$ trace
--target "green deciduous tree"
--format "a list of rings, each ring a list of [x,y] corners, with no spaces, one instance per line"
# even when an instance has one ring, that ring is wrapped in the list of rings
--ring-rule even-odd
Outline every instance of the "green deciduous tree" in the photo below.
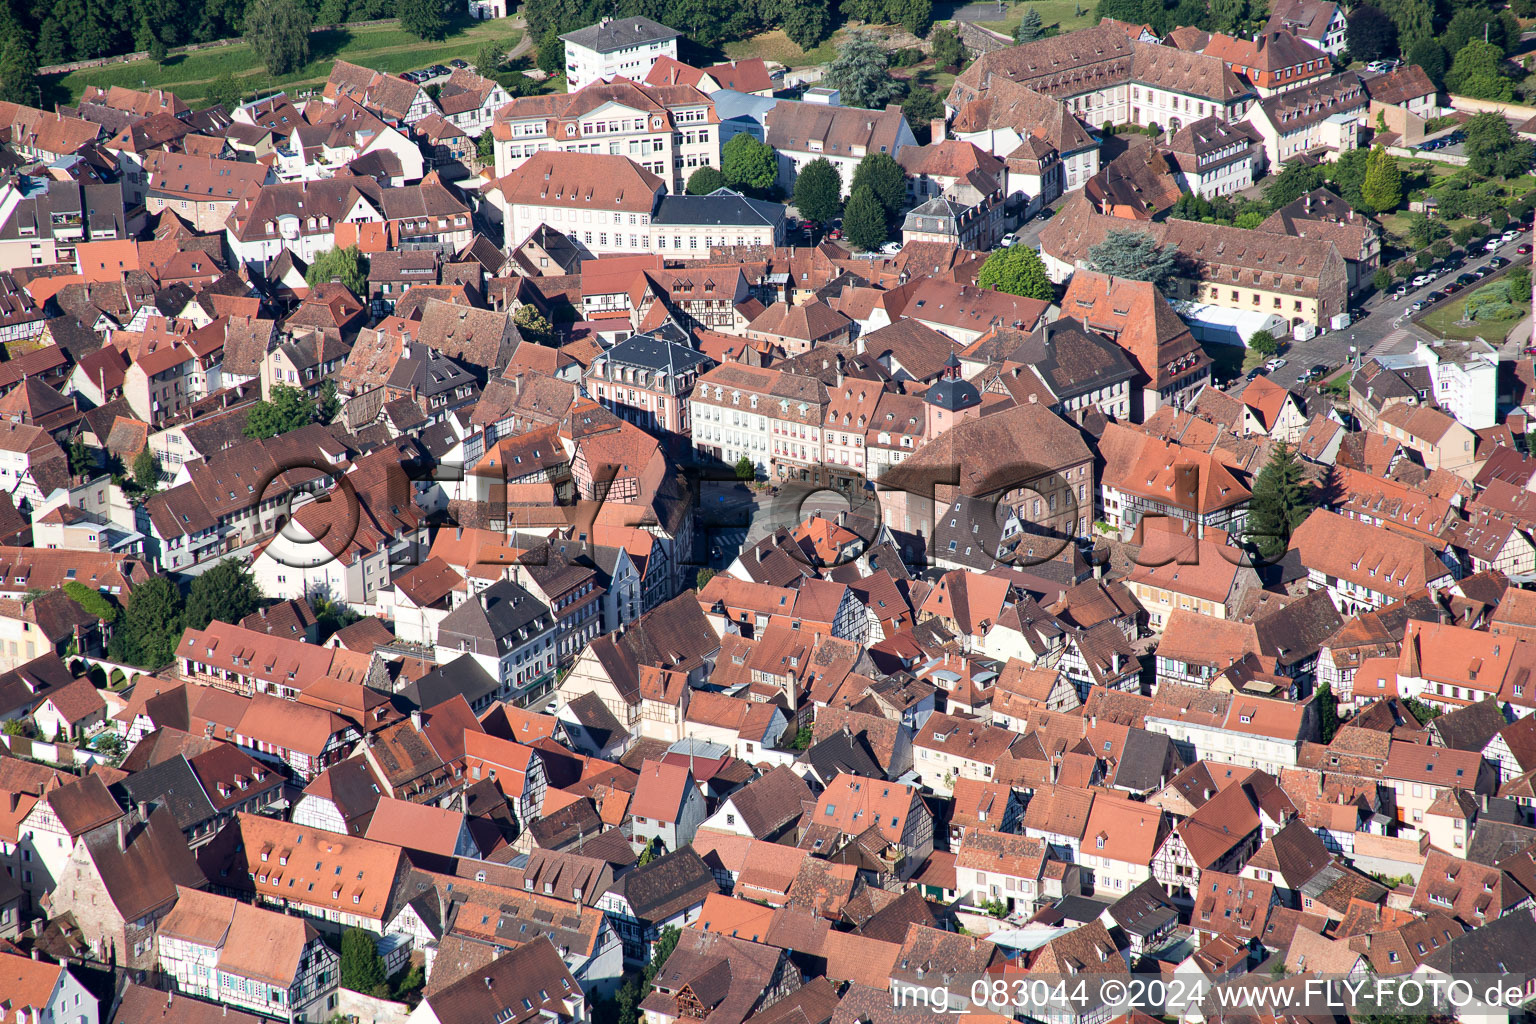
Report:
[[[1402,177],[1395,158],[1386,152],[1379,144],[1371,150],[1361,191],[1365,200],[1374,211],[1384,213],[1395,211],[1402,202]]]
[[[551,28],[539,40],[536,56],[536,66],[550,76],[562,74],[565,69],[565,60],[564,43],[559,39],[557,30]]]
[[[491,132],[487,130],[482,133],[477,140],[476,149],[476,156],[481,165],[488,167],[494,165],[495,160],[494,147],[494,137]]]
[[[1160,287],[1172,276],[1176,267],[1177,253],[1158,245],[1149,232],[1131,229],[1117,229],[1109,232],[1102,242],[1090,247],[1088,254],[1091,269],[1111,276],[1141,281],[1149,281]]]
[[[181,634],[181,597],[176,587],[164,576],[152,578],[134,588],[109,645],[109,655],[113,660],[145,668],[157,669],[172,662]]]
[[[832,16],[828,0],[808,0],[791,6],[784,15],[782,27],[790,41],[803,50],[809,50],[820,44],[828,36],[832,22]]]
[[[1466,134],[1464,149],[1468,158],[1468,168],[1475,174],[1499,177],[1512,177],[1528,173],[1536,146],[1516,135],[1505,118],[1499,113],[1489,111],[1475,115],[1462,126]]]
[[[906,181],[902,168],[890,155],[883,153],[871,153],[863,157],[855,169],[849,193],[855,193],[862,187],[869,188],[880,205],[887,220],[899,213],[905,203],[906,193]]]
[[[726,185],[755,194],[762,194],[775,185],[778,173],[778,155],[773,148],[745,132],[740,132],[729,139],[721,149],[721,171]]]
[[[307,284],[312,288],[337,280],[357,297],[366,297],[368,293],[367,262],[355,245],[342,248],[333,248],[317,255],[306,271],[305,278]]]
[[[1312,490],[1303,484],[1303,468],[1290,443],[1280,442],[1253,482],[1246,535],[1262,557],[1273,562],[1287,551],[1292,533],[1314,508]]]
[[[903,114],[922,144],[931,141],[930,123],[945,115],[943,100],[931,89],[920,86],[912,88],[902,104]]]
[[[867,186],[858,186],[853,189],[844,212],[843,235],[854,248],[863,251],[875,251],[886,242],[888,235],[886,211],[872,189]]]
[[[1485,41],[1499,48],[1501,55],[1509,52],[1506,24],[1492,11],[1482,6],[1461,4],[1437,38],[1449,52],[1458,53],[1471,41]],[[1356,12],[1352,11],[1350,17],[1352,22]]]
[[[233,110],[239,103],[242,93],[241,87],[231,73],[226,71],[214,78],[204,89],[207,104],[224,107],[227,111]]]
[[[707,195],[717,190],[729,186],[724,175],[719,169],[709,166],[699,168],[689,176],[686,185],[686,194],[695,196]]]
[[[233,624],[258,610],[263,596],[250,569],[238,559],[226,558],[192,580],[183,615],[184,628],[205,629],[212,620]]]
[[[275,76],[284,75],[296,70],[309,61],[311,16],[308,10],[296,0],[252,0],[246,12],[244,22],[244,38],[263,63],[269,73]]]
[[[444,7],[442,0],[397,0],[397,14],[402,28],[421,39],[436,41],[445,38],[450,22]]]
[[[756,466],[750,457],[743,455],[737,461],[734,467],[734,471],[738,480],[749,481],[756,479]]]
[[[70,580],[63,584],[62,589],[64,593],[87,613],[108,624],[114,622],[118,614],[118,608],[108,597],[76,580]]]
[[[652,947],[650,959],[646,966],[644,974],[644,984],[648,993],[656,975],[669,959],[676,947],[680,938],[680,930],[675,926],[668,926],[662,930]]]
[[[509,50],[504,41],[487,41],[478,49],[475,64],[476,69],[481,75],[489,77],[498,71],[504,54]]]
[[[838,171],[824,158],[817,158],[804,165],[796,179],[793,192],[794,205],[805,220],[824,224],[834,219],[841,208],[841,181]]]
[[[967,50],[956,29],[952,25],[941,24],[934,27],[931,37],[932,54],[936,67],[942,68],[953,67],[957,69],[964,65],[968,58]]]
[[[1261,329],[1253,333],[1248,340],[1248,348],[1266,357],[1274,356],[1279,350],[1279,343],[1270,331]]]
[[[899,94],[900,86],[888,72],[888,65],[885,53],[869,32],[852,32],[842,45],[837,56],[828,67],[823,82],[840,91],[842,103],[846,106],[874,109],[882,108]]]
[[[1264,189],[1264,199],[1272,210],[1283,207],[1324,184],[1325,172],[1319,165],[1307,166],[1292,162],[1285,165],[1282,171],[1269,180]]]
[[[1054,290],[1043,262],[1037,252],[1030,246],[1019,244],[990,253],[977,276],[978,285],[1013,295],[1051,301],[1055,298]]]
[[[158,472],[158,464],[154,453],[147,444],[135,458],[132,469],[134,484],[142,494],[153,494],[157,492],[159,487]]]
[[[539,344],[552,344],[555,339],[555,333],[551,324],[534,305],[525,303],[517,309],[513,316],[513,322],[524,339]]]
[[[1021,43],[1030,42],[1041,38],[1044,32],[1044,22],[1037,9],[1029,6],[1025,11],[1018,26],[1015,31],[1014,37],[1016,42]]]
[[[1355,59],[1369,61],[1398,56],[1398,27],[1391,17],[1378,7],[1367,4],[1360,4],[1349,11],[1346,35],[1346,43],[1350,56]]]
[[[302,389],[276,383],[272,388],[270,398],[256,402],[250,409],[244,431],[247,437],[262,439],[286,433],[313,422],[315,418],[315,402]]]
[[[1393,20],[1397,27],[1400,49],[1411,50],[1420,40],[1434,38],[1434,9],[1430,0],[1378,0],[1377,6],[1381,7]]]
[[[1503,73],[1504,52],[1495,45],[1475,39],[1457,51],[1445,79],[1446,88],[1452,92],[1475,98],[1506,101],[1513,97],[1513,84]]]
[[[359,928],[349,928],[342,934],[340,960],[341,986],[351,990],[371,994],[374,989],[385,982],[384,964],[369,933]]]
[[[1383,267],[1376,270],[1372,277],[1372,284],[1376,291],[1380,292],[1388,290],[1392,286],[1393,280],[1393,276],[1390,270]]]

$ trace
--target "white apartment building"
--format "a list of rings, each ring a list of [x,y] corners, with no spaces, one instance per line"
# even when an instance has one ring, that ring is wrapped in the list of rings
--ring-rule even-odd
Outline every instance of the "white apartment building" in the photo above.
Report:
[[[560,36],[565,45],[567,90],[574,92],[593,82],[621,77],[634,81],[644,80],[662,55],[677,59],[680,33],[643,16],[617,20],[605,18],[597,24]]]
[[[556,229],[591,256],[644,252],[650,249],[652,213],[666,186],[662,179],[623,156],[548,152],[523,162],[517,169],[500,180],[486,193],[491,207],[500,212],[507,240],[518,243],[544,225]]]
[[[688,176],[701,166],[720,166],[719,119],[707,95],[688,85],[647,86],[620,79],[613,82],[596,82],[578,92],[518,98],[498,109],[492,124],[496,175],[503,178],[536,153],[554,151],[626,156],[667,183],[669,191],[681,195]]]
[[[884,153],[895,159],[903,147],[916,145],[916,140],[899,107],[892,105],[878,111],[835,105],[836,92],[824,91],[825,102],[779,101],[764,116],[765,141],[777,151],[779,158],[778,184],[787,191],[791,190],[800,170],[815,159],[825,159],[839,171],[844,195],[849,192],[856,167],[867,154]]]
[[[1252,186],[1262,154],[1259,136],[1245,124],[1227,122],[1215,117],[1208,117],[1186,125],[1175,134],[1169,146],[1169,156],[1179,183],[1185,190],[1209,199],[1241,191]]]
[[[1434,404],[1473,431],[1497,425],[1498,351],[1486,342],[1478,339],[1471,341],[1419,341],[1408,365],[1417,364],[1427,367],[1432,384],[1431,396]],[[1402,368],[1389,359],[1383,361],[1393,369]]]
[[[1235,694],[1231,696],[1225,707],[1211,713],[1197,709],[1168,718],[1160,708],[1147,715],[1145,727],[1148,731],[1168,736],[1190,760],[1207,760],[1243,767],[1258,768],[1277,776],[1283,768],[1296,768],[1301,743],[1312,738],[1314,715],[1311,705]]]
[[[811,479],[811,473],[824,473],[823,422],[827,401],[825,385],[815,378],[729,362],[711,370],[697,380],[690,402],[693,444],[697,451],[731,465],[746,456],[760,472],[778,479]]]

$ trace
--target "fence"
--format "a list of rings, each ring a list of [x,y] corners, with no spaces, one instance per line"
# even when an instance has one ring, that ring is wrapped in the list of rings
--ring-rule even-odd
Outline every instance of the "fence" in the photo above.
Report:
[[[38,69],[38,75],[61,75],[80,70],[93,69],[149,59],[150,55],[147,50],[132,53],[47,66]],[[227,38],[168,49],[168,55],[188,54],[204,50],[231,46],[244,43],[244,38]],[[311,27],[311,34],[340,30],[398,24],[397,17]]]

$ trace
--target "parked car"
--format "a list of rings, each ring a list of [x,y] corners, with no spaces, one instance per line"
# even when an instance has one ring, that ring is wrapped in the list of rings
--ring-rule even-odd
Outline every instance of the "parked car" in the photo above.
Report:
[[[1271,371],[1265,366],[1259,366],[1254,368],[1246,375],[1246,379],[1251,381],[1260,376],[1266,375]]]
[[[449,62],[450,67],[457,70],[462,70],[466,69],[470,66],[467,61],[460,59],[454,59]]]
[[[1522,243],[1516,250],[1517,255],[1527,255],[1532,253],[1533,247],[1531,243]]]
[[[1421,311],[1426,305],[1426,301],[1421,299],[1416,301],[1409,306],[1409,310],[1413,312]]]
[[[1272,372],[1281,368],[1287,365],[1287,359],[1277,357],[1269,360],[1264,364],[1267,369]]]
[[[1472,273],[1475,279],[1480,280],[1487,276],[1489,272],[1488,267],[1477,267]]]
[[[1429,283],[1432,279],[1428,274],[1419,274],[1413,278],[1411,283],[1413,288],[1417,289]]]
[[[892,241],[881,246],[880,252],[885,255],[896,255],[901,251],[902,245],[900,242]],[[1009,236],[1010,241],[1013,236]]]
[[[1461,290],[1462,286],[1453,282],[1445,285],[1443,289],[1444,294],[1447,296],[1451,295]]]
[[[1327,364],[1318,363],[1312,366],[1309,372],[1314,376],[1324,376],[1329,372],[1330,368]]]
[[[1459,275],[1456,280],[1457,283],[1463,286],[1473,283],[1477,278],[1476,273],[1467,272]]]
[[[1488,262],[1488,267],[1494,269],[1502,269],[1510,264],[1510,260],[1503,257],[1496,257]]]

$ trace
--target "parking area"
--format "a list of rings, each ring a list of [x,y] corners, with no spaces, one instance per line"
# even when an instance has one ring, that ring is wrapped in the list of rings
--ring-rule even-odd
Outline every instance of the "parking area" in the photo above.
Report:
[[[1529,228],[1512,227],[1501,234],[1471,245],[1465,253],[1454,251],[1448,259],[1430,266],[1388,292],[1388,300],[1405,302],[1405,313],[1411,315],[1425,310],[1514,262],[1528,260],[1532,250],[1531,242],[1522,240],[1529,237]]]
[[[1465,133],[1463,127],[1458,125],[1440,131],[1428,136],[1414,149],[1418,152],[1443,159],[1448,158],[1466,160],[1466,154],[1464,149]]]
[[[453,71],[466,69],[470,67],[469,63],[461,59],[451,60],[447,65],[440,64],[419,70],[402,73],[399,77],[420,85],[426,85],[448,77]]]

